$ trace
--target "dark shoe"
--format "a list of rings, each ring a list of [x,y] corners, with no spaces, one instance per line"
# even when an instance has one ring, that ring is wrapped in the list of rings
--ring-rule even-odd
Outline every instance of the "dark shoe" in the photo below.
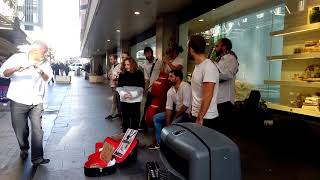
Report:
[[[113,118],[110,114],[109,116],[105,117],[105,119],[109,120]]]
[[[116,115],[112,117],[114,118],[120,117],[120,114],[116,114]]]
[[[33,164],[33,165],[37,166],[42,164],[46,164],[50,162],[50,159],[40,159],[32,162]]]
[[[149,150],[156,150],[160,149],[160,145],[157,143],[153,144],[150,144],[148,147]]]
[[[144,127],[140,126],[139,128],[138,126],[138,131],[145,133],[149,132],[148,131],[148,127]]]
[[[25,160],[28,156],[28,150],[23,150],[20,152],[20,156],[22,160]]]

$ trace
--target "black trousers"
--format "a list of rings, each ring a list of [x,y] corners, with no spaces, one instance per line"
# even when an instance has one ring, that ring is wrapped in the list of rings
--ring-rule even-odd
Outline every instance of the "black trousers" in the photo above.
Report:
[[[133,129],[138,130],[140,117],[140,102],[134,103],[129,103],[121,102],[122,114],[123,123],[122,124],[123,132],[127,132],[125,131],[129,128]]]
[[[146,112],[149,106],[151,105],[152,101],[152,97],[151,92],[148,92],[147,95],[144,108],[144,112],[142,118],[140,122],[140,127],[142,128],[146,128],[147,124],[146,126],[145,118]]]
[[[203,119],[203,126],[205,126],[212,129],[217,130],[219,130],[219,128],[221,125],[220,126],[220,121],[219,117],[215,117],[217,118],[207,119]],[[197,117],[193,116],[192,117],[192,121],[195,122],[196,122]]]
[[[229,101],[223,103],[221,103],[217,105],[218,110],[219,114],[219,118],[225,123],[230,123],[232,115],[232,110],[234,105]]]

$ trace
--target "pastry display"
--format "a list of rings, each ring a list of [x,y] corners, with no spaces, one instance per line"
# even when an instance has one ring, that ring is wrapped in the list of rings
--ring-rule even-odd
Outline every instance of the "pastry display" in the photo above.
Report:
[[[309,12],[309,22],[310,24],[320,22],[320,7],[318,6],[314,6],[316,7],[312,7]]]
[[[305,47],[302,47],[294,48],[294,54],[305,53],[313,53],[320,52],[320,40],[314,40],[312,41],[306,41],[305,43]]]
[[[314,111],[320,111],[320,96],[314,95],[315,96],[307,97],[306,97],[302,107],[302,109]]]
[[[293,92],[289,92],[288,103],[289,103],[288,106],[291,107],[297,108],[301,108],[305,100],[305,95],[304,95],[300,93]]]
[[[300,80],[314,82],[320,82],[320,64],[311,64],[313,65],[309,65],[304,71],[301,75],[297,74],[294,74],[293,78],[291,79],[296,80]]]
[[[253,85],[248,83],[249,82],[238,80],[236,80],[235,83],[235,97],[236,101],[242,101],[248,97],[252,89],[253,91],[254,87]]]

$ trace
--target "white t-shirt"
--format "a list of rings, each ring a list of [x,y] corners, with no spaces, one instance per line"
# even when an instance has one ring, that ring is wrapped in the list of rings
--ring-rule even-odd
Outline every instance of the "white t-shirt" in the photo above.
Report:
[[[110,87],[116,87],[116,82],[118,78],[121,70],[121,64],[119,63],[115,66],[116,65],[112,65],[109,71],[108,76],[110,80],[109,83],[110,81]],[[111,80],[115,78],[116,80]]]
[[[229,54],[225,54],[217,64],[217,66],[219,70],[219,79],[220,79],[218,95],[218,104],[223,103],[229,101],[233,103],[234,103],[235,99],[235,85],[236,73],[238,72],[238,68],[239,64],[237,59],[236,59],[234,55]]]
[[[158,79],[159,77],[160,72],[162,64],[162,61],[158,59],[159,60],[154,59],[154,61],[150,63],[151,62],[147,61],[146,62],[144,65],[144,74],[145,80],[149,80],[149,87],[148,91],[151,92],[151,87],[154,81]],[[150,72],[153,65],[153,62],[155,62],[155,63],[152,73],[150,78]]]
[[[206,82],[210,82],[215,83],[213,95],[213,97],[210,103],[208,110],[203,118],[206,119],[211,119],[215,118],[219,116],[217,108],[217,97],[219,86],[219,73],[217,68],[210,59],[206,59],[200,64],[196,65],[192,75],[191,87],[192,89],[192,115],[196,117],[197,117],[199,112],[202,101],[203,94],[202,91],[203,83]]]
[[[31,67],[32,62],[28,58],[28,53],[18,53],[10,57],[3,65],[0,69],[0,76],[4,78],[8,78],[3,75],[5,70],[19,65],[23,67],[29,67],[24,70],[20,72],[15,72],[11,77],[11,83],[10,83],[7,95],[8,98],[18,103],[26,105],[35,105],[43,103],[43,99],[47,88],[48,82],[52,77],[53,75],[49,61],[43,61],[40,65],[40,69],[42,69],[45,74],[49,76],[49,79],[45,82],[38,71],[32,66]]]
[[[179,56],[177,56],[171,63],[174,65],[179,65],[183,66],[183,58],[182,58]],[[166,65],[166,73],[168,73],[172,70],[171,69],[169,65]]]
[[[173,104],[177,105],[175,110],[176,112],[180,110],[182,106],[183,105],[189,108],[185,111],[185,113],[189,113],[190,112],[191,104],[191,88],[189,84],[185,82],[182,81],[179,87],[178,91],[173,87],[170,88],[167,93],[166,108],[166,109],[173,110]]]

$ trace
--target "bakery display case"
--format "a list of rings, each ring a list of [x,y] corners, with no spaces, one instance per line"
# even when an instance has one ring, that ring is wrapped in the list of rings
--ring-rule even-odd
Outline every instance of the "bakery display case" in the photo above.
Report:
[[[285,3],[286,11],[284,15],[284,22],[283,29],[274,29],[270,34],[271,43],[269,54],[266,58],[269,63],[269,78],[264,81],[270,90],[276,90],[278,95],[275,97],[268,96],[266,97],[268,108],[283,111],[315,117],[320,117],[320,13],[319,9],[320,5],[320,0],[286,0]],[[277,76],[274,74],[280,74]]]

